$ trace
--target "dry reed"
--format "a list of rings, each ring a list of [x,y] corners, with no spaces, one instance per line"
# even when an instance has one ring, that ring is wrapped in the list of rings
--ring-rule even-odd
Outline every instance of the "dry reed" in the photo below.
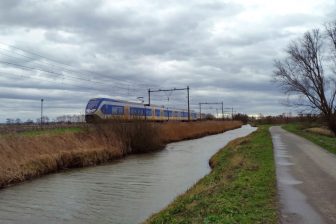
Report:
[[[316,127],[312,128],[306,129],[309,133],[310,132],[322,135],[331,137],[335,137],[335,135],[331,130],[326,127]]]
[[[53,172],[70,168],[89,166],[104,163],[131,153],[141,153],[156,150],[162,148],[165,143],[187,139],[196,138],[207,135],[218,133],[240,127],[242,123],[235,121],[208,121],[204,122],[194,122],[188,123],[178,122],[164,123],[160,124],[156,123],[137,122],[127,123],[118,122],[110,124],[100,124],[82,132],[78,133],[66,133],[55,136],[42,135],[38,136],[4,135],[0,137],[0,188],[19,182]]]
[[[184,140],[189,139],[197,138],[208,135],[215,134],[230,130],[235,129],[241,126],[243,122],[237,121],[204,121],[200,122],[194,122],[190,123],[182,122],[175,122],[167,123],[161,126],[161,137],[162,141],[166,143]]]

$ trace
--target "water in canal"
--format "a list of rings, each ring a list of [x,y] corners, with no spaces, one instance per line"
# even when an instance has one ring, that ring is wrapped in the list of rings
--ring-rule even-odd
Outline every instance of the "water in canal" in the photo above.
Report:
[[[252,133],[256,129],[247,125],[242,128],[194,140],[177,142],[167,145],[166,149],[155,153],[128,156],[124,159],[119,160],[107,165],[73,170],[51,175],[5,189],[0,190],[0,223],[95,223],[138,223],[144,220],[153,213],[163,208],[177,196],[185,191],[206,174],[210,172],[208,161],[210,157],[231,140]]]

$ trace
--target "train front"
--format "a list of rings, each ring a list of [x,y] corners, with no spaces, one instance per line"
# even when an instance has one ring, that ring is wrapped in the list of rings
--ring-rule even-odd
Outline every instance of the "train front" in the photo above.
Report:
[[[85,111],[85,119],[87,123],[93,123],[99,121],[101,118],[99,116],[98,110],[100,105],[102,101],[102,99],[100,98],[96,98],[94,99],[90,99],[88,103],[87,104]]]

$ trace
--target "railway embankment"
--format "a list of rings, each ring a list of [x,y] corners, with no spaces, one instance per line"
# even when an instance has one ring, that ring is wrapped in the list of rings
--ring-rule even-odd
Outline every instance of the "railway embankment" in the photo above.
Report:
[[[278,223],[276,192],[276,180],[272,141],[268,130],[268,126],[260,126],[257,131],[246,137],[237,139],[231,142],[212,157],[209,162],[212,169],[211,173],[203,178],[185,193],[176,198],[172,203],[160,212],[149,218],[145,223],[248,223]]]
[[[227,121],[183,122],[151,123],[140,121],[128,123],[117,122],[106,124],[99,124],[85,127],[78,131],[47,134],[40,133],[35,135],[25,134],[12,134],[0,135],[0,188],[47,174],[72,168],[91,166],[109,162],[125,156],[129,154],[150,152],[164,148],[166,143],[196,138],[238,128],[242,125],[240,121]]]

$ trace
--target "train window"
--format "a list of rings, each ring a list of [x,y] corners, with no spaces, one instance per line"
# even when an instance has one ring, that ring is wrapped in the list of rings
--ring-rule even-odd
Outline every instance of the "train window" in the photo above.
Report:
[[[132,108],[131,106],[130,111],[130,115],[135,115],[135,108]]]
[[[130,114],[133,115],[138,115],[138,113],[137,108],[132,108],[134,107],[130,108]]]
[[[101,101],[102,100],[97,99],[93,99],[89,101],[87,105],[86,109],[97,109],[99,104]]]
[[[106,114],[107,114],[111,115],[112,113],[112,105],[106,105]]]
[[[102,110],[100,111],[104,114],[106,114],[106,105],[103,105],[100,110]]]
[[[116,115],[123,115],[124,113],[124,107],[122,106],[110,105],[111,107],[111,114]]]
[[[164,117],[172,117],[173,115],[173,111],[167,110],[162,111],[164,112]]]
[[[147,107],[146,112],[146,116],[152,116],[152,109],[148,109]]]
[[[140,116],[144,116],[145,113],[144,108],[139,108],[131,107],[130,110],[130,115]]]
[[[112,114],[112,107],[113,106],[109,105],[104,104],[101,108],[101,112],[106,115],[108,115]]]
[[[157,117],[161,116],[161,112],[160,109],[155,109],[155,116],[159,116]]]

